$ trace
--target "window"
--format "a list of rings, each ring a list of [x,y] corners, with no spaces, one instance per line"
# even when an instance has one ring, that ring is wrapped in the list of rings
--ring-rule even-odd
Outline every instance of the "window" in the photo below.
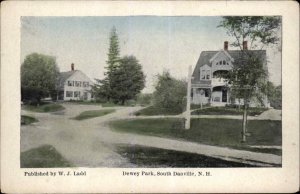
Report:
[[[80,97],[80,91],[75,91],[74,93],[74,97]]]
[[[201,75],[201,79],[205,79],[206,75],[205,74],[205,70],[202,70]]]
[[[66,97],[73,97],[73,92],[71,91],[66,91]]]
[[[209,80],[210,78],[210,70],[202,70],[201,72],[201,76],[200,76],[202,80],[206,80],[204,79]]]
[[[81,81],[75,81],[75,86],[77,87],[81,87]]]
[[[220,60],[220,61],[215,64],[217,65],[229,65],[229,63],[225,60]]]
[[[73,82],[72,81],[68,81],[68,86],[73,86]]]
[[[207,70],[206,73],[206,79],[210,79],[210,70]]]
[[[89,82],[83,82],[83,87],[88,87],[89,86]]]

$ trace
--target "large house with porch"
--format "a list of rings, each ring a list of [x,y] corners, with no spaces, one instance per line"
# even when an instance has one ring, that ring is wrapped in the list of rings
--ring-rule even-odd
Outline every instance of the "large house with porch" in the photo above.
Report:
[[[74,69],[74,65],[72,62],[71,67],[71,71],[63,72],[60,73],[58,87],[59,91],[57,96],[58,100],[68,101],[73,100],[84,100],[89,101],[93,99],[93,97],[91,91],[91,87],[93,83],[90,78],[81,71],[80,70],[76,70]]]
[[[193,72],[191,102],[194,104],[209,104],[212,106],[223,106],[231,104],[243,104],[243,99],[235,99],[231,98],[230,93],[230,86],[227,82],[221,75],[231,70],[235,64],[239,62],[238,59],[241,52],[240,50],[228,50],[228,43],[226,40],[224,43],[224,49],[217,51],[202,51]],[[259,56],[263,62],[264,69],[267,71],[266,50],[247,50],[247,52],[251,52]],[[249,105],[253,107],[254,106],[261,106],[260,102],[253,100],[251,100]],[[262,106],[269,107],[268,99],[265,96]],[[247,49],[247,41],[243,41],[243,49]]]

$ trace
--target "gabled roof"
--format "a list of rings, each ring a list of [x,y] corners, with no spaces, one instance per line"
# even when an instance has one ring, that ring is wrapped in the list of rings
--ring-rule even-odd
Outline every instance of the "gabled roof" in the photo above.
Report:
[[[220,51],[202,51],[200,55],[195,67],[192,75],[194,79],[193,78],[192,83],[198,83],[202,82],[198,80],[200,80],[200,67],[204,66],[206,64],[211,67],[212,65],[213,64],[209,61]],[[252,54],[259,56],[264,62],[264,67],[267,71],[266,62],[266,51],[264,50],[247,50],[247,52],[249,52]],[[234,60],[233,65],[238,62],[237,58],[238,59],[242,51],[238,50],[228,50],[227,52],[235,61]]]
[[[59,76],[59,83],[64,84],[62,83],[66,83],[64,82],[75,73],[79,71],[80,70],[75,70],[73,71],[61,72]]]
[[[215,54],[209,61],[210,63],[215,60],[220,53],[224,53],[226,57],[227,56],[233,63],[234,61],[234,60],[229,54],[226,50],[221,50]]]

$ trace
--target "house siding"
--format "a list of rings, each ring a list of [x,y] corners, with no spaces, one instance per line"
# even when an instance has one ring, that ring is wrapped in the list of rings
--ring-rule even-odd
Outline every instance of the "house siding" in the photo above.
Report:
[[[91,87],[93,83],[92,82],[89,77],[88,77],[83,73],[82,72],[77,70],[77,71],[73,73],[73,75],[66,79],[63,84],[62,88],[63,92],[63,99],[64,101],[75,100],[85,100],[89,101],[93,99],[91,93]],[[88,83],[88,86],[84,86],[86,85],[83,83]],[[67,93],[72,94],[71,96],[68,96]],[[68,84],[69,82],[72,84],[71,86]],[[73,94],[77,93],[78,95],[76,96]],[[76,86],[76,81],[79,84],[77,85]]]
[[[231,102],[230,91],[230,87],[223,78],[215,77],[214,73],[218,71],[230,71],[233,67],[235,61],[234,57],[237,57],[240,51],[227,51],[222,50],[218,51],[203,51],[200,55],[193,73],[192,88],[193,96],[192,94],[191,102],[194,104],[210,104],[213,106],[224,106],[227,104],[243,104],[243,101],[235,100]],[[266,51],[251,51],[263,58],[264,62],[264,68],[267,73],[266,55]],[[204,70],[210,72],[210,79],[202,79],[203,77],[201,73]],[[208,97],[196,92],[200,90],[210,90],[210,95]],[[252,100],[251,99],[250,106],[260,106],[258,101]],[[263,102],[264,106],[269,107],[269,103],[266,97]],[[223,63],[220,65],[220,61]]]

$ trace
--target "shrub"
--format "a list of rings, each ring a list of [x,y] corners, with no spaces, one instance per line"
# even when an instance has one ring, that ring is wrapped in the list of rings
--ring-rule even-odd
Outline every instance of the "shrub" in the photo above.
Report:
[[[186,85],[187,85],[185,81],[175,79],[175,78],[171,77],[169,72],[165,72],[161,75],[158,75],[158,80],[155,87],[155,91],[153,95],[154,106],[157,107],[164,109],[171,110],[171,112],[181,112],[184,110],[186,99],[186,90],[187,92]]]

